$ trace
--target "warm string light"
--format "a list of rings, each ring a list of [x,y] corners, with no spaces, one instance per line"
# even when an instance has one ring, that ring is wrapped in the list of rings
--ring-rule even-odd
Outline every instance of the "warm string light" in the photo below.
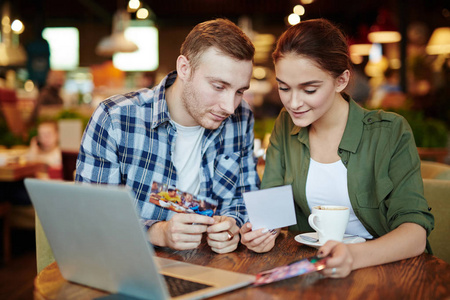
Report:
[[[11,28],[14,33],[19,34],[23,33],[23,32],[25,28],[23,24],[20,20],[17,19],[13,21],[11,25]]]
[[[139,19],[146,19],[149,15],[149,11],[145,8],[140,8],[136,13],[136,17]]]
[[[305,8],[301,5],[297,5],[293,8],[293,12],[298,15],[301,16],[303,16],[305,12]]]
[[[293,9],[293,13],[290,14],[287,18],[287,22],[291,25],[295,25],[301,22],[301,15],[302,17],[305,13],[305,9],[304,6],[300,5],[295,5]],[[312,2],[311,0],[310,4]],[[310,3],[305,3],[308,4]]]
[[[298,15],[294,13],[293,13],[288,16],[288,23],[291,25],[295,25],[299,23],[300,23],[301,20],[299,15]]]
[[[130,0],[128,4],[128,11],[130,12],[134,12],[138,10],[140,8],[141,4],[139,0]]]

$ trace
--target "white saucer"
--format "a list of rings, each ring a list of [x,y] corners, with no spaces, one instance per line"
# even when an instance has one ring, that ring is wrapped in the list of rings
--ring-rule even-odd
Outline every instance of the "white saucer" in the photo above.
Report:
[[[316,232],[312,232],[308,233],[305,233],[297,235],[294,239],[298,242],[315,248],[318,248],[323,245],[322,243],[318,242],[314,242],[304,239],[303,236],[309,237],[313,238],[318,239],[318,236]],[[358,236],[354,236],[346,234],[344,236],[343,243],[348,244],[361,243],[367,241],[363,238]]]

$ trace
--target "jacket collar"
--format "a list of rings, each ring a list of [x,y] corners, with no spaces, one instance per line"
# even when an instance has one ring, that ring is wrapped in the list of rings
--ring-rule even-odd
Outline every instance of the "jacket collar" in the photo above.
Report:
[[[360,106],[351,98],[349,101],[349,113],[347,122],[345,130],[339,146],[339,148],[353,153],[356,153],[362,137],[364,124],[363,120],[366,112],[366,110]]]

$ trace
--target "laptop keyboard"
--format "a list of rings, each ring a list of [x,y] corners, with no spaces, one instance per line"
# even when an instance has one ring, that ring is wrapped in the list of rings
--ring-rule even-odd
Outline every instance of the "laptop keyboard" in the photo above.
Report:
[[[163,275],[167,284],[168,289],[171,297],[175,297],[183,295],[189,293],[193,292],[210,287],[212,286],[208,285],[207,285],[196,282],[191,281],[170,276],[166,275]]]

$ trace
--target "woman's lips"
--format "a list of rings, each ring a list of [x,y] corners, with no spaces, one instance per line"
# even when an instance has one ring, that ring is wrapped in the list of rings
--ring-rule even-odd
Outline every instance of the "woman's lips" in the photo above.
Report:
[[[298,112],[292,111],[292,114],[297,117],[301,117],[302,116],[311,110],[309,109],[310,110],[302,111]]]

